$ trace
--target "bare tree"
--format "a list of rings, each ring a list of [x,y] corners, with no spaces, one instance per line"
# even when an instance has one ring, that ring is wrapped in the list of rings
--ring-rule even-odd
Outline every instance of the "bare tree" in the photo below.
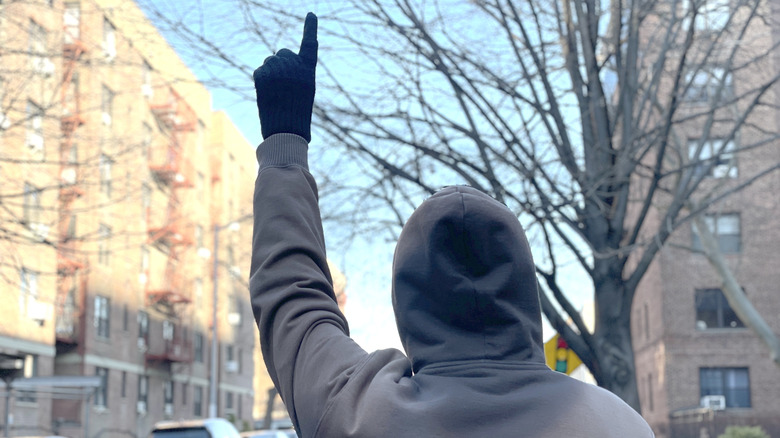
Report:
[[[779,78],[771,56],[776,43],[766,37],[773,25],[767,2],[744,0],[733,2],[697,1],[483,0],[456,2],[397,0],[368,0],[321,5],[321,50],[315,120],[331,171],[325,185],[325,215],[358,232],[387,232],[393,238],[415,206],[443,184],[466,183],[489,193],[513,209],[526,227],[535,249],[544,313],[591,371],[599,383],[639,410],[630,327],[632,303],[641,280],[673,233],[713,206],[779,169],[780,163],[770,161],[732,175],[736,157],[756,156],[776,144],[774,88]],[[293,44],[300,18],[279,1],[237,0],[235,8],[245,19],[241,43],[220,45],[220,35],[180,16],[159,10],[151,16],[199,55],[191,60],[217,70],[243,70],[244,76],[260,63],[258,46],[273,50]],[[584,291],[594,293],[596,329],[588,331],[571,298]],[[584,278],[578,291],[569,287],[572,265]],[[237,93],[251,99],[251,89],[232,86]]]

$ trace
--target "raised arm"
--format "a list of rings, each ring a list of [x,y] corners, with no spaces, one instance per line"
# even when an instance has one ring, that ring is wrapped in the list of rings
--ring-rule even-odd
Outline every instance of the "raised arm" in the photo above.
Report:
[[[315,84],[315,70],[317,59],[317,18],[310,13],[306,19],[301,49],[297,55],[285,48],[269,58],[254,73],[258,107],[264,141],[258,148],[257,155],[260,167],[255,187],[254,201],[254,225],[250,285],[252,307],[259,331],[264,360],[270,375],[288,409],[291,419],[301,436],[312,436],[325,410],[346,384],[353,369],[366,359],[367,354],[349,338],[347,322],[338,307],[327,262],[316,184],[308,169],[307,155]]]

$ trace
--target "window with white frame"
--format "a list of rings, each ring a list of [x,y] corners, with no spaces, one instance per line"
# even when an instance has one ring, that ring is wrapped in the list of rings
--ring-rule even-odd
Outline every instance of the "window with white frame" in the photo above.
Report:
[[[721,396],[725,397],[725,408],[751,408],[750,381],[748,367],[707,367],[705,368],[700,368],[700,396]]]
[[[28,183],[24,183],[23,219],[26,225],[31,225],[40,223],[41,203],[41,190]]]
[[[150,156],[150,150],[152,142],[153,132],[152,127],[148,123],[144,122],[143,124],[142,133],[143,136],[142,141],[143,153],[144,157],[148,160]]]
[[[174,337],[174,330],[175,330],[173,322],[172,322],[168,320],[164,320],[163,323],[163,339],[166,341],[173,341]]]
[[[98,260],[100,264],[105,265],[109,265],[110,263],[111,250],[110,249],[110,241],[112,236],[112,232],[111,228],[104,224],[99,225],[98,237],[99,241],[98,246]]]
[[[171,380],[165,380],[163,389],[164,397],[164,407],[166,416],[170,416],[173,415],[174,390],[174,382]]]
[[[138,344],[145,346],[148,339],[149,331],[149,318],[148,314],[144,311],[140,310],[137,315],[138,331]]]
[[[101,378],[101,383],[100,387],[96,388],[95,392],[94,405],[98,407],[106,408],[107,406],[108,395],[109,369],[102,367],[96,367],[95,371],[95,375]]]
[[[54,66],[50,59],[47,49],[47,31],[41,25],[30,19],[29,26],[29,43],[28,41],[29,59],[34,73],[48,76],[54,72]]]
[[[38,272],[23,267],[20,272],[20,287],[19,304],[20,314],[24,315],[28,315],[33,306],[37,303],[38,295]]]
[[[112,194],[112,170],[113,162],[106,154],[101,154],[99,158],[100,191],[107,197],[110,198]]]
[[[720,67],[703,67],[697,70],[688,72],[685,78],[685,83],[689,86],[685,90],[684,100],[690,103],[706,103],[713,102],[720,88],[720,100],[727,99],[734,95],[733,88],[733,82],[731,73]]]
[[[735,213],[722,214],[708,214],[703,219],[706,225],[716,238],[719,251],[725,254],[732,254],[741,252],[741,236],[740,215]],[[694,250],[698,251],[702,250],[701,240],[695,224],[694,223],[692,237],[692,246]]]
[[[198,363],[204,363],[204,335],[198,331],[194,335],[193,347],[194,349],[194,361]]]
[[[714,178],[738,178],[738,170],[736,156],[736,146],[734,141],[729,141],[717,139],[699,140],[690,140],[688,144],[689,152],[689,157],[693,171],[698,176],[705,174]]]
[[[28,149],[34,152],[43,152],[44,148],[43,123],[43,109],[32,101],[28,99],[26,106],[26,145]]]
[[[94,326],[98,337],[106,339],[110,337],[110,301],[108,297],[97,295],[94,298]]]
[[[72,44],[79,40],[80,40],[80,3],[76,2],[68,2],[64,4],[63,22],[64,30],[64,44]]]
[[[113,122],[113,109],[115,94],[112,90],[107,87],[108,86],[103,85],[101,95],[101,102],[102,120],[103,124],[107,126],[111,126]]]
[[[193,388],[193,415],[197,417],[201,417],[203,409],[203,387],[199,385],[195,385]]]
[[[145,413],[146,411],[148,400],[148,376],[144,375],[139,375],[138,378],[138,409],[139,413]]]
[[[115,58],[117,53],[116,42],[116,30],[114,26],[108,18],[104,16],[103,25],[103,53],[107,61],[111,62]]]

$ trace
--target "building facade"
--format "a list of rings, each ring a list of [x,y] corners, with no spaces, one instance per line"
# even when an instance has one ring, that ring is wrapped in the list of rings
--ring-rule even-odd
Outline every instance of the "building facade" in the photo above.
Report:
[[[211,111],[211,97],[134,2],[104,0],[0,2],[0,32],[2,64],[0,76],[0,171],[1,189],[0,294],[14,305],[3,306],[0,327],[0,353],[21,360],[17,379],[54,376],[99,376],[102,383],[97,389],[66,390],[51,384],[20,390],[10,383],[8,427],[11,435],[146,436],[156,422],[167,419],[188,419],[214,415],[231,419],[239,429],[249,429],[252,420],[254,327],[246,287],[251,237],[250,212],[256,170],[254,150],[224,113]]]
[[[689,221],[676,232],[663,248],[639,286],[632,310],[632,334],[636,363],[636,375],[643,415],[659,437],[685,438],[718,437],[728,425],[761,426],[771,436],[780,436],[780,421],[776,415],[780,406],[780,368],[771,360],[768,348],[736,313],[723,293],[724,279],[712,266],[703,252],[701,240],[693,222]],[[780,145],[775,137],[778,127],[777,96],[775,92],[767,93],[768,105],[751,113],[750,119],[735,132],[730,129],[745,110],[745,102],[733,97],[747,95],[756,84],[770,83],[777,66],[775,57],[760,57],[775,47],[779,28],[774,19],[753,21],[737,41],[723,44],[727,49],[739,45],[752,49],[741,51],[691,51],[696,70],[686,74],[691,84],[682,97],[680,115],[686,122],[679,124],[682,160],[694,156],[686,170],[695,176],[704,175],[700,191],[737,189],[773,163],[780,163]],[[719,252],[751,302],[776,334],[780,332],[780,276],[775,259],[780,247],[780,197],[775,195],[780,187],[780,175],[773,171],[704,211],[703,221],[716,238]],[[739,24],[747,8],[737,10],[732,2],[714,2],[692,25],[702,38],[693,43],[707,45],[730,19]],[[759,17],[775,16],[777,11],[768,3],[760,2]],[[724,75],[728,63],[744,67]],[[724,99],[725,104],[712,106],[715,99]]]

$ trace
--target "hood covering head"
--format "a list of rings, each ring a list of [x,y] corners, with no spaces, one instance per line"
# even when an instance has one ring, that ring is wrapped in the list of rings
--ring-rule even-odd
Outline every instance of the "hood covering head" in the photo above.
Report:
[[[419,206],[406,223],[398,240],[393,267],[393,304],[400,337],[415,372],[427,365],[453,361],[478,360],[528,361],[544,363],[540,306],[534,264],[525,234],[516,216],[504,205],[480,191],[466,186],[452,186],[439,191]]]

